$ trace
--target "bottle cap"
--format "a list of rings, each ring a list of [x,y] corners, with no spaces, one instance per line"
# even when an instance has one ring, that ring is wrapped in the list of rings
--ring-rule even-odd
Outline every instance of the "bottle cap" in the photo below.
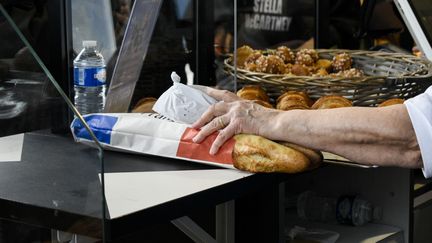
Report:
[[[89,47],[96,47],[97,45],[97,41],[93,40],[84,40],[82,43],[84,48]]]

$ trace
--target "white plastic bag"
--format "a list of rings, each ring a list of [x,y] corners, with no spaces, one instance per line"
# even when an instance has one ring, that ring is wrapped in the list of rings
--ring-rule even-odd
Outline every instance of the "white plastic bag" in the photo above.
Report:
[[[188,124],[191,124],[198,120],[205,111],[213,104],[217,102],[214,98],[210,97],[206,93],[199,89],[189,86],[180,83],[180,77],[173,71],[171,78],[173,82],[173,86],[171,87],[161,95],[153,107],[154,111],[175,121]]]

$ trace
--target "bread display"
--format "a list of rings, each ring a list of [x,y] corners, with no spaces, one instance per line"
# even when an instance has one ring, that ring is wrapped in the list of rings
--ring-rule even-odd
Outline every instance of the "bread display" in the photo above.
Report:
[[[154,104],[156,103],[157,99],[153,97],[147,97],[140,99],[136,104],[132,110],[133,113],[154,113],[154,111],[152,109]]]
[[[268,173],[272,172],[293,173],[301,172],[318,166],[322,162],[318,160],[311,161],[306,155],[291,147],[280,144],[259,136],[246,134],[240,134],[234,136],[235,143],[233,153],[233,164],[236,169],[252,172],[263,172]]]
[[[257,85],[248,85],[246,86],[245,86],[241,89],[237,91],[237,96],[243,99],[250,100],[260,100],[265,102],[269,102],[269,98],[267,95],[266,91],[261,87]]]
[[[382,107],[394,105],[399,104],[403,104],[405,100],[404,99],[396,98],[391,98],[393,99],[389,99],[384,101],[378,105],[378,107]]]
[[[347,77],[345,78],[359,77],[364,75],[362,71],[357,69],[353,69],[352,64],[353,64],[352,57],[346,52],[335,54],[331,60],[320,57],[319,53],[314,49],[301,49],[296,52],[285,46],[280,46],[273,50],[255,50],[248,46],[243,46],[237,49],[237,64],[239,68],[242,68],[248,71],[272,74],[282,74],[300,76],[313,76],[317,77],[334,76]]]
[[[312,105],[312,109],[328,109],[346,107],[350,107],[352,106],[352,102],[349,100],[341,96],[338,96],[332,95],[330,96],[324,96],[320,98]]]
[[[293,91],[287,91],[278,98],[276,108],[280,110],[284,110],[305,109],[310,109],[310,106],[312,103],[311,99],[307,96],[307,94],[303,92]]]

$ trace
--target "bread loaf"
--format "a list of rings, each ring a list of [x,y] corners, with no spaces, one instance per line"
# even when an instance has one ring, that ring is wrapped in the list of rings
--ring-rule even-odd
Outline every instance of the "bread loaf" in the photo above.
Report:
[[[260,136],[245,134],[241,134],[234,136],[235,142],[233,154],[234,167],[238,169],[253,172],[263,172],[268,173],[272,172],[293,173],[301,172],[318,166],[320,162],[319,159],[313,158],[313,162],[304,154],[301,152],[288,146],[282,145],[267,139]]]

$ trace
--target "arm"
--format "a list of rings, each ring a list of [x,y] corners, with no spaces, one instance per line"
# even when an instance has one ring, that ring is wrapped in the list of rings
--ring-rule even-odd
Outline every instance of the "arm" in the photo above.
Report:
[[[319,150],[331,152],[345,157],[355,162],[367,164],[374,164],[382,166],[396,166],[414,168],[420,168],[422,165],[420,158],[420,151],[412,125],[405,105],[396,105],[382,108],[372,108],[356,107],[335,109],[307,111],[301,110],[296,110],[288,112],[281,112],[276,116],[274,126],[263,131],[263,135],[272,139],[288,141]]]
[[[387,166],[397,166],[415,168],[421,168],[420,152],[414,132],[405,105],[398,105],[381,108],[369,108],[357,107],[322,110],[305,110],[279,111],[265,108],[248,101],[236,101],[232,102],[221,102],[211,107],[193,127],[202,129],[193,140],[200,143],[206,136],[220,129],[219,134],[212,146],[210,153],[214,154],[224,142],[235,134],[244,133],[257,134],[273,140],[287,141],[315,149],[334,153],[360,163]]]

